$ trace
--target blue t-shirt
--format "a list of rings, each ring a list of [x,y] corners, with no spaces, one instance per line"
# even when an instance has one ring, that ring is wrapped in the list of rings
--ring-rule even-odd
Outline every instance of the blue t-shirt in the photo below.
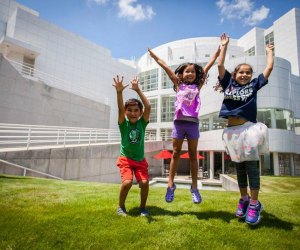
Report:
[[[230,116],[242,117],[247,120],[255,123],[257,122],[256,118],[257,114],[257,91],[261,88],[268,83],[263,74],[261,74],[256,78],[252,79],[249,83],[245,85],[241,85],[236,82],[232,77],[230,73],[226,70],[225,74],[222,80],[220,80],[221,85],[224,91],[224,99],[221,108],[219,116],[226,119]]]

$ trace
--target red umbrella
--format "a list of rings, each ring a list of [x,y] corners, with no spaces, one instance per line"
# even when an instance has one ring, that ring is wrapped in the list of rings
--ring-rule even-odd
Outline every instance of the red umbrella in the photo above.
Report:
[[[163,150],[161,151],[157,154],[154,156],[154,158],[159,159],[168,159],[172,158],[172,153],[171,153],[167,150]]]
[[[189,159],[189,153],[187,152],[183,154],[179,157],[182,158]],[[204,159],[204,157],[198,154],[197,157],[199,159]]]

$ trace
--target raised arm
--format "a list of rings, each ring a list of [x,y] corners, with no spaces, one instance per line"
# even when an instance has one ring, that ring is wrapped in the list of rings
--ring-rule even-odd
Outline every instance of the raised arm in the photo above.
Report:
[[[218,66],[219,78],[222,80],[225,74],[225,70],[224,63],[227,50],[227,47],[229,42],[229,38],[224,32],[221,36],[221,49],[219,57]]]
[[[172,81],[174,85],[177,85],[178,83],[178,79],[176,75],[170,67],[161,59],[150,49],[148,48],[149,55],[162,67],[169,77],[171,81]]]
[[[116,78],[113,78],[114,82],[113,86],[115,87],[117,95],[118,115],[118,124],[120,124],[124,121],[125,117],[125,109],[123,101],[123,90],[130,84],[128,84],[124,86],[123,83],[123,75],[120,80],[118,74]]]
[[[137,77],[135,77],[131,82],[131,86],[130,88],[136,92],[140,98],[143,104],[144,108],[143,116],[144,120],[148,122],[150,117],[151,106],[149,101],[142,91],[139,87],[139,81]]]
[[[268,79],[273,69],[274,61],[274,54],[273,56],[274,46],[272,45],[266,45],[267,57],[267,62],[266,67],[263,72],[263,74],[266,80]]]
[[[209,70],[213,65],[220,54],[221,49],[220,46],[219,46],[217,50],[211,58],[209,62],[205,65],[204,69],[203,69],[205,74],[207,74]]]

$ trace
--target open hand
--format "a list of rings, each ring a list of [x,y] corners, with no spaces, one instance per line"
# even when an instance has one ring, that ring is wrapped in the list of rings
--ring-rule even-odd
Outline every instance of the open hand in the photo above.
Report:
[[[229,41],[229,35],[228,37],[226,33],[223,33],[220,38],[221,38],[221,45],[224,46],[228,45]]]
[[[111,85],[115,87],[117,92],[121,92],[127,87],[128,87],[129,84],[125,85],[123,85],[123,81],[124,77],[122,75],[121,79],[119,79],[119,75],[118,74],[116,78],[113,78],[114,82],[115,83]]]
[[[267,52],[272,51],[273,53],[274,49],[274,45],[268,44],[266,46],[266,50]]]
[[[139,81],[137,76],[132,80],[131,81],[131,85],[130,89],[135,90],[133,91],[138,91],[140,89],[139,86]]]

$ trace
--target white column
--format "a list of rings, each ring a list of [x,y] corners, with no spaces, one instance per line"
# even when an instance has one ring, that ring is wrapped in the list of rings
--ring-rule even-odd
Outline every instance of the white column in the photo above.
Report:
[[[209,154],[210,152],[210,166],[209,171],[210,171],[209,173],[210,179],[214,179],[214,151],[210,151]]]
[[[273,162],[274,174],[275,176],[279,176],[280,174],[279,163],[278,152],[273,152]]]

